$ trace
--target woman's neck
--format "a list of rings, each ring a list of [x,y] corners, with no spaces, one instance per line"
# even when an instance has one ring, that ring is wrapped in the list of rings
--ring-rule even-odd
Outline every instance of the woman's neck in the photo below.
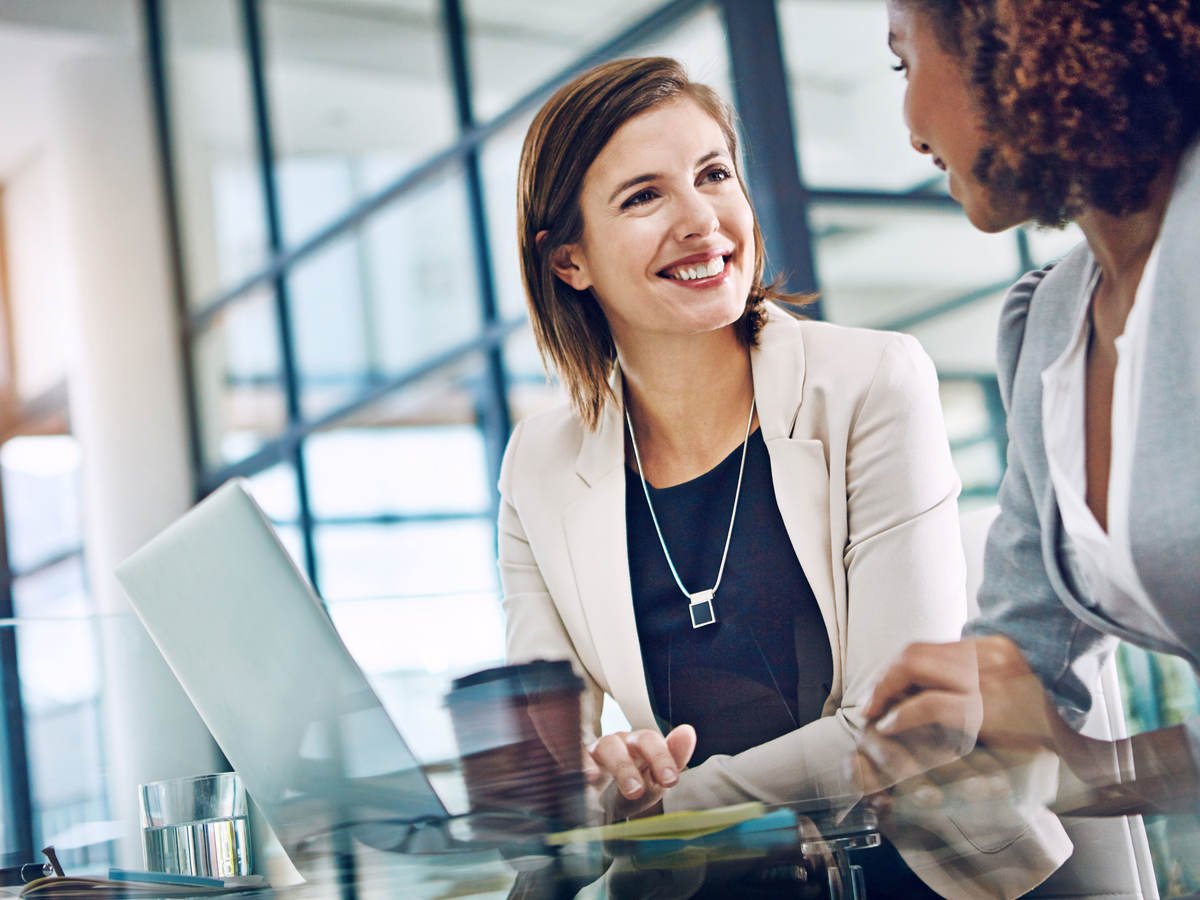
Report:
[[[1097,295],[1097,302],[1107,305],[1109,315],[1114,314],[1122,322],[1133,304],[1138,284],[1158,236],[1170,199],[1178,166],[1178,159],[1164,165],[1151,184],[1149,203],[1144,209],[1119,217],[1096,209],[1086,210],[1076,219],[1096,259],[1101,275],[1101,288]]]
[[[679,340],[648,341],[636,347],[618,347],[627,410],[632,420],[645,476],[654,486],[663,487],[689,480],[711,469],[743,441],[754,392],[749,355],[730,326],[720,331]]]

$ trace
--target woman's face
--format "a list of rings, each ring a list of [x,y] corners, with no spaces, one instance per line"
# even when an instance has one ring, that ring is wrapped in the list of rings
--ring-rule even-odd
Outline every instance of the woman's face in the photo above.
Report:
[[[960,203],[971,223],[984,232],[998,232],[1019,224],[1028,218],[1015,198],[996,195],[973,175],[973,168],[987,140],[982,116],[971,97],[965,61],[942,47],[926,12],[903,0],[888,0],[889,46],[898,58],[907,82],[903,111],[913,147],[919,152],[930,156],[934,165],[948,174],[949,193]]]
[[[735,174],[734,163],[719,124],[693,100],[685,96],[642,113],[622,125],[588,168],[579,197],[584,229],[580,242],[562,247],[553,257],[556,274],[577,290],[591,290],[605,314],[618,347],[638,336],[690,335],[715,330],[737,321],[744,311],[753,276],[755,253],[753,212]]]

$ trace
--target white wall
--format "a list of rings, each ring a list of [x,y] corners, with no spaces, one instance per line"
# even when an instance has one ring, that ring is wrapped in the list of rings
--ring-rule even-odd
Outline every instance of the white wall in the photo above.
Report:
[[[58,384],[66,367],[66,345],[63,339],[64,287],[61,275],[62,224],[58,215],[57,185],[48,156],[43,153],[29,159],[5,180],[3,192],[0,196],[0,211],[5,223],[5,243],[14,350],[15,382],[18,397],[25,402]]]
[[[120,862],[141,865],[135,799],[138,782],[213,770],[219,763],[212,740],[153,646],[129,615],[129,606],[112,575],[113,567],[186,509],[191,498],[180,354],[171,296],[164,214],[143,60],[134,55],[80,56],[63,63],[54,80],[46,165],[53,176],[47,190],[61,217],[61,269],[66,307],[64,336],[70,349],[69,386],[72,427],[82,447],[86,558],[96,610],[110,615],[102,624],[108,781],[113,814],[126,826]],[[10,233],[22,226],[13,220]]]

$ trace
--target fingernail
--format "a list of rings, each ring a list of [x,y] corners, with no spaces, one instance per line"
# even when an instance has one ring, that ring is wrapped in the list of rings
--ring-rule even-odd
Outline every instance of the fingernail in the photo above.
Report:
[[[641,790],[642,786],[641,782],[633,777],[623,782],[622,792],[627,796],[631,796],[637,793]]]
[[[894,730],[898,717],[898,710],[892,710],[876,722],[875,728],[879,733],[889,734]]]
[[[677,774],[675,770],[671,768],[666,768],[663,772],[663,779],[665,784],[672,785],[677,781]]]

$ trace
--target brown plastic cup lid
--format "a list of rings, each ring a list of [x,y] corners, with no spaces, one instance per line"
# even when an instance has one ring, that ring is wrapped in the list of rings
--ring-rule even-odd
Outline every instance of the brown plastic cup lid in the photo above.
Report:
[[[447,705],[464,701],[505,700],[517,697],[533,697],[543,693],[573,691],[582,692],[585,683],[573,670],[568,660],[536,660],[525,664],[500,666],[465,675],[454,680],[446,699]]]

